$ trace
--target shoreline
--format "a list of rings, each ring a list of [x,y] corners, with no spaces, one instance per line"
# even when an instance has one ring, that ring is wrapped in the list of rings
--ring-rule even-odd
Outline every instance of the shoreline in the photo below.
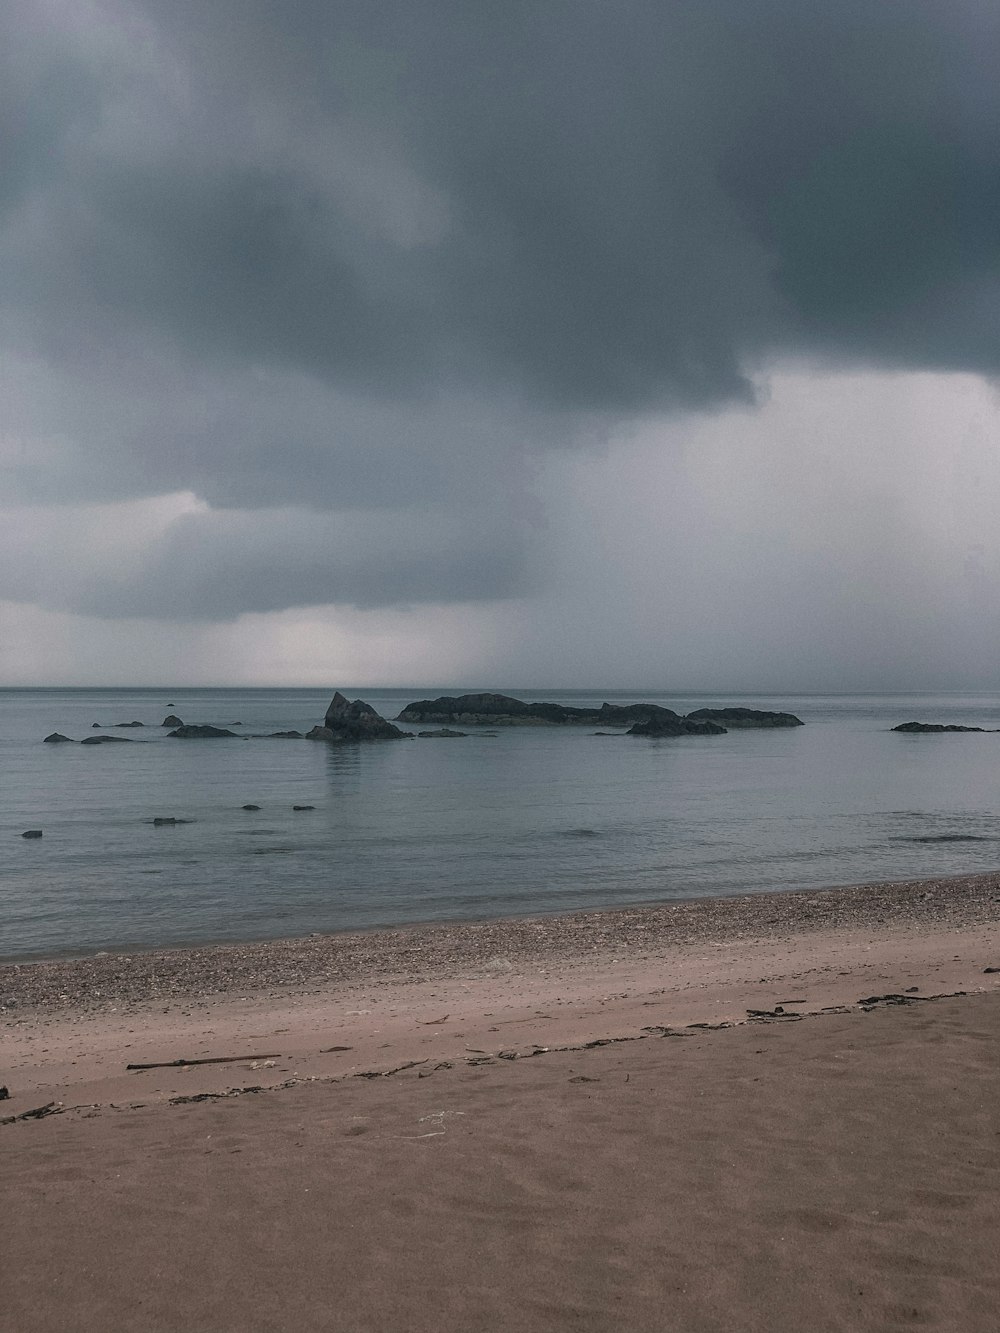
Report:
[[[877,927],[895,924],[926,929],[1000,921],[1000,869],[991,873],[900,881],[881,881],[808,890],[780,890],[541,915],[418,923],[271,939],[117,951],[78,956],[0,961],[0,1017],[36,1012],[92,1014],[126,1005],[217,998],[244,992],[387,979],[418,981],[448,970],[481,968],[501,957],[511,966],[570,959],[591,951],[653,950],[679,944],[779,937],[827,929]]]

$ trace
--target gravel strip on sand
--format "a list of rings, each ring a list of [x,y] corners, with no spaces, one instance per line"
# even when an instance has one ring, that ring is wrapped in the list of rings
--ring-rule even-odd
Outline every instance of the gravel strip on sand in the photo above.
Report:
[[[232,944],[0,965],[0,1013],[23,1015],[30,1011],[92,1013],[155,1002],[256,995],[279,989],[354,982],[415,981],[446,975],[476,974],[584,959],[589,955],[628,950],[634,958],[672,946],[779,937],[832,928],[959,927],[1000,920],[1000,871],[983,875],[683,901],[662,905],[494,921],[438,924],[241,944]]]

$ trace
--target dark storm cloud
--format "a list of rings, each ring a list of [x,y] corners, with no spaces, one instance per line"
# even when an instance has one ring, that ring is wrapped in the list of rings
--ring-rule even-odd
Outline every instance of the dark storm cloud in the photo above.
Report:
[[[1000,98],[992,60],[1000,44],[999,12],[980,1],[701,0],[697,3],[505,0],[487,3],[146,0],[143,4],[49,2],[6,9],[0,106],[5,145],[0,193],[0,331],[7,349],[8,461],[21,499],[105,499],[190,489],[219,509],[299,506],[330,515],[327,537],[309,518],[282,558],[222,514],[204,518],[200,560],[218,582],[183,577],[183,547],[158,547],[145,566],[154,603],[162,584],[188,588],[192,615],[317,600],[397,601],[411,595],[398,571],[329,535],[346,512],[394,512],[396,532],[414,537],[448,503],[470,518],[460,579],[435,556],[419,583],[442,600],[516,591],[533,514],[525,494],[525,458],[542,449],[596,438],[627,416],[663,409],[706,409],[751,396],[754,371],[776,356],[809,354],[856,363],[997,371],[1000,236]],[[334,563],[324,591],[311,570]]]

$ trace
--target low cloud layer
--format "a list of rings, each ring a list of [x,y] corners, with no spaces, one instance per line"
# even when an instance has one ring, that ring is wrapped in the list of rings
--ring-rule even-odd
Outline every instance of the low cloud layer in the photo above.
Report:
[[[551,562],[537,476],[555,450],[597,456],[636,421],[715,413],[757,400],[776,364],[996,374],[1000,357],[1000,93],[993,68],[1000,18],[986,1],[710,0],[675,6],[656,0],[508,0],[471,5],[461,0],[294,0],[37,0],[0,15],[0,114],[5,164],[0,184],[0,448],[5,506],[0,597],[87,616],[212,620],[312,604],[368,607],[501,601],[543,588]]]

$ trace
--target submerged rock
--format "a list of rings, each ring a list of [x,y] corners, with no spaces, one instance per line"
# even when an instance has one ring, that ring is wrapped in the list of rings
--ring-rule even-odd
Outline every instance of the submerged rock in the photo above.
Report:
[[[244,804],[241,808],[245,811],[258,811],[262,808],[257,804],[247,803],[249,804]]]
[[[113,725],[117,728],[135,728],[142,727],[145,725],[140,721],[134,721],[136,720],[128,722],[120,722]]]
[[[43,830],[39,829],[30,829],[23,832],[20,836],[25,839],[38,839],[43,837]]]
[[[791,713],[760,710],[741,707],[725,707],[723,708],[705,708],[694,711],[687,715],[689,719],[715,722],[729,729],[775,728],[804,726],[801,719]]]
[[[468,733],[444,728],[436,730],[421,731],[417,734],[421,738],[463,738],[467,737]]]
[[[288,730],[268,734],[267,738],[275,738],[300,739],[304,738],[302,733],[296,730]]]
[[[973,727],[950,724],[932,724],[917,722],[910,722],[898,725],[890,730],[895,732],[912,733],[942,733],[969,732],[984,733],[987,729],[979,727]]]
[[[307,734],[307,738],[339,742],[351,742],[409,738],[408,734],[403,732],[378,714],[374,708],[362,700],[349,701],[341,693],[336,692],[326,712],[323,727],[315,727]]]
[[[173,713],[166,716],[161,724],[162,727],[171,728],[183,727],[184,725],[183,721]]]
[[[95,745],[109,743],[131,743],[132,738],[122,737],[111,735],[102,735],[100,736],[93,736],[85,738],[81,741],[81,745]]]
[[[53,732],[45,737],[43,743],[74,743],[71,738],[57,732]]]
[[[304,804],[302,805],[293,805],[292,810],[298,812],[312,811],[316,808],[314,805]]]
[[[184,725],[168,733],[170,737],[179,738],[216,738],[235,737],[235,733],[228,730],[208,725]]]
[[[186,819],[174,817],[154,817],[152,821],[153,826],[157,827],[164,826],[171,826],[187,824],[194,821]]]

